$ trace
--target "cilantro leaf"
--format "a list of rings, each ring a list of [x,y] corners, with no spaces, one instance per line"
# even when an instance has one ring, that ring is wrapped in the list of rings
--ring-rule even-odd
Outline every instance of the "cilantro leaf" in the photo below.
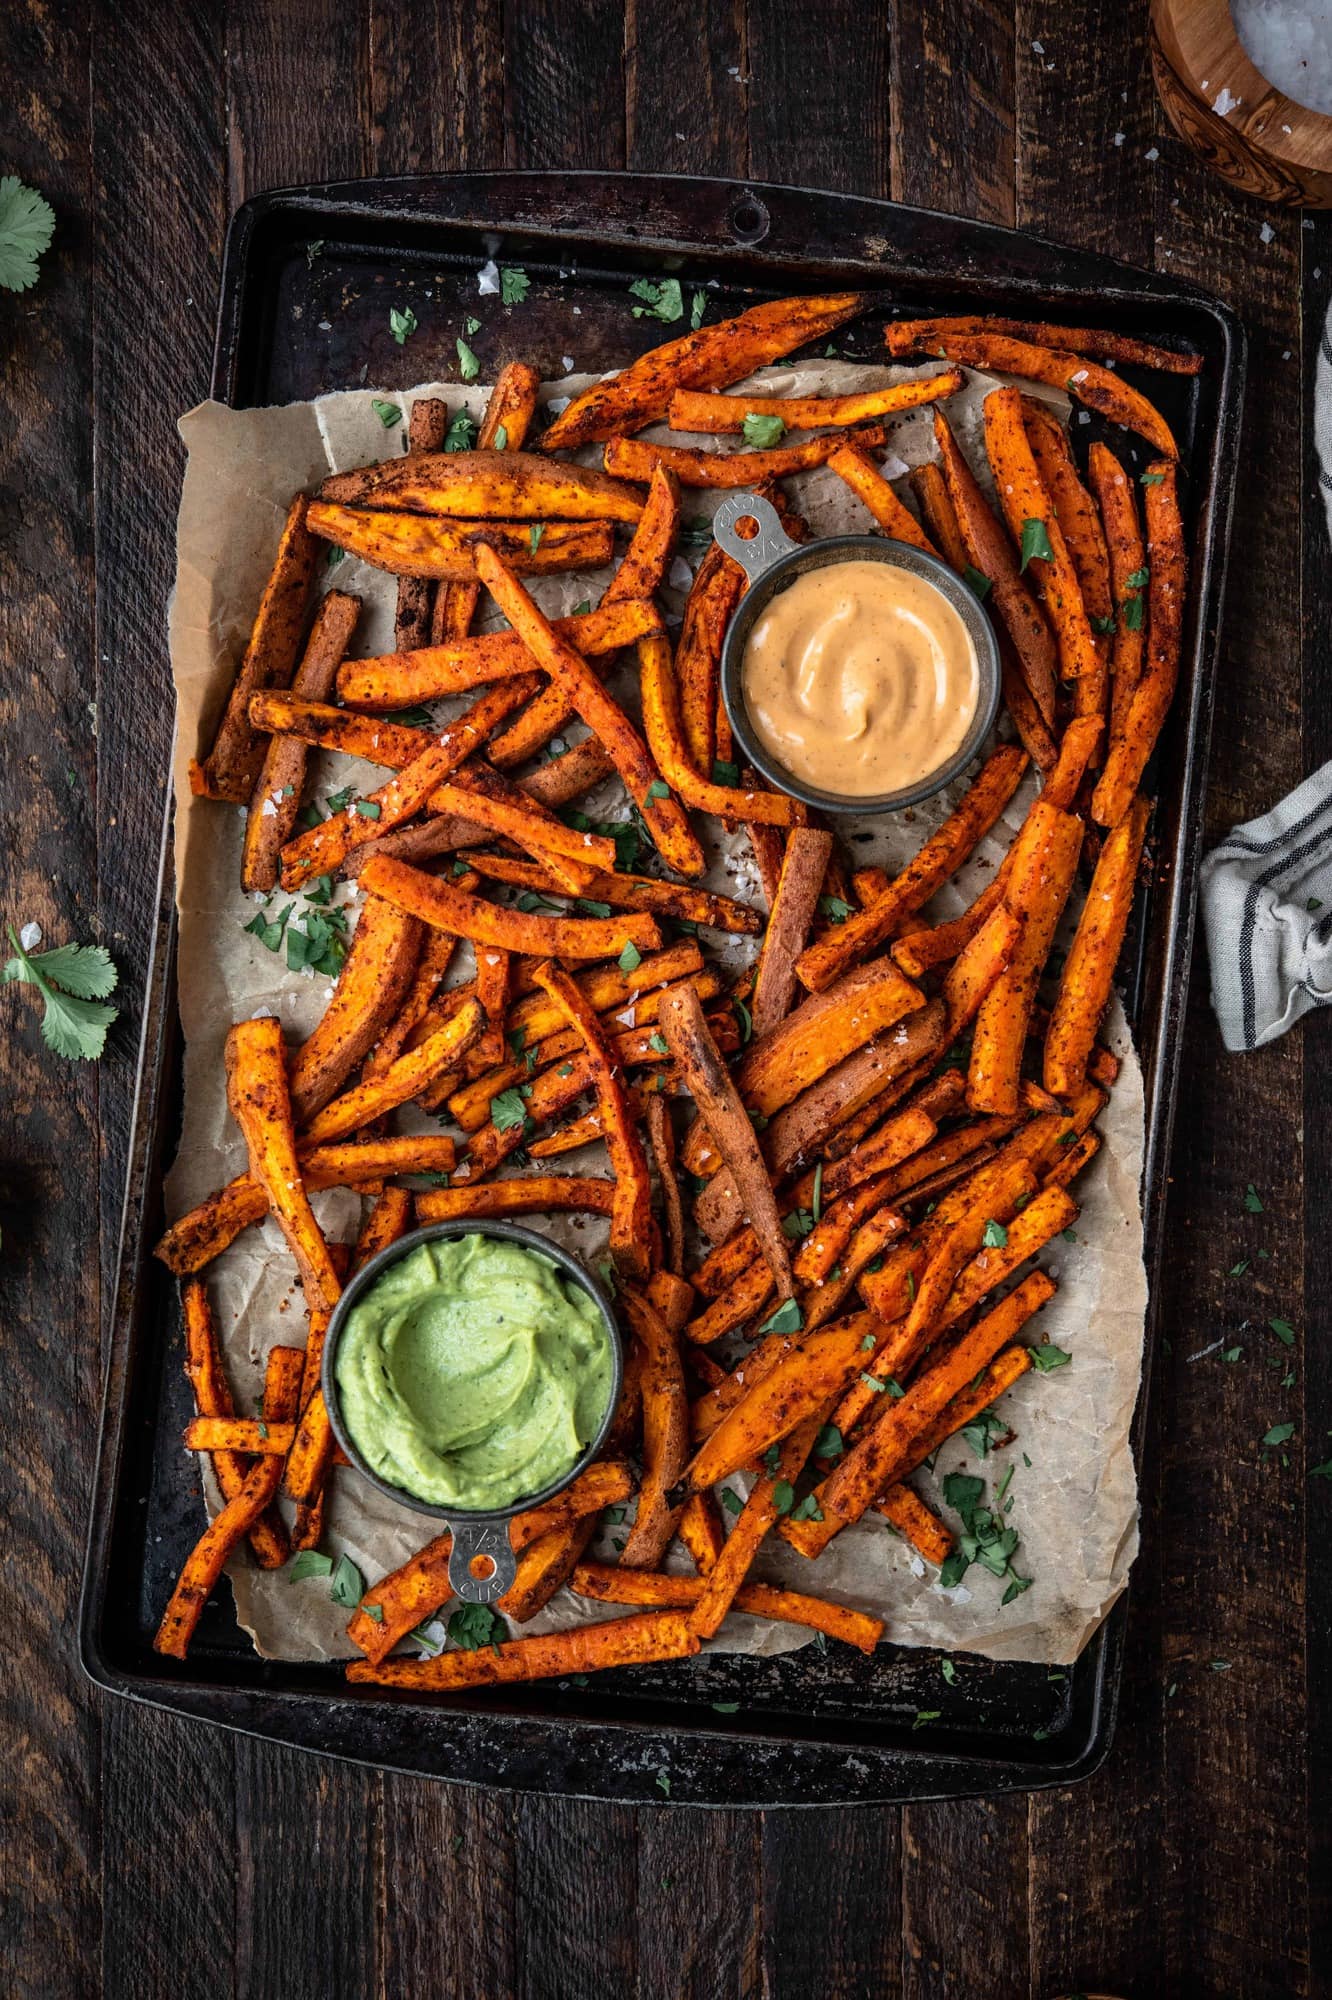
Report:
[[[12,175],[0,176],[0,287],[16,291],[25,291],[35,284],[38,274],[38,258],[50,246],[55,226],[55,212],[46,199]]]
[[[1287,1321],[1281,1318],[1271,1318],[1268,1323],[1272,1331],[1285,1346],[1293,1346],[1296,1338],[1294,1330]]]
[[[358,1605],[365,1589],[364,1577],[357,1566],[345,1553],[340,1555],[333,1570],[330,1583],[330,1595],[335,1603],[347,1608],[353,1608]]]
[[[445,452],[469,451],[474,448],[478,432],[478,425],[466,411],[460,410],[451,421],[446,432],[444,446]]]
[[[526,300],[530,286],[530,279],[527,273],[519,268],[500,269],[500,296],[502,305],[521,304]]]
[[[105,947],[68,944],[43,952],[25,954],[28,965],[68,993],[83,999],[105,999],[114,991],[118,981],[117,970]],[[21,958],[7,962],[3,974],[4,980],[29,980]]]
[[[1244,1199],[1244,1205],[1246,1212],[1253,1214],[1261,1214],[1265,1212],[1263,1204],[1255,1189],[1254,1184],[1248,1183]]]
[[[963,571],[963,579],[979,600],[984,600],[992,588],[991,578],[969,563]]]
[[[794,1502],[794,1488],[788,1480],[778,1480],[774,1485],[772,1499],[778,1515],[784,1516],[790,1513]]]
[[[390,429],[403,421],[403,410],[398,405],[374,396],[370,402],[384,429]]]
[[[632,941],[627,941],[619,957],[618,963],[620,970],[627,974],[636,970],[641,964],[641,953]]]
[[[988,1219],[985,1225],[983,1236],[983,1246],[988,1249],[1006,1247],[1008,1240],[1008,1232],[1006,1226],[994,1219]]]
[[[786,425],[780,416],[748,412],[743,417],[742,434],[746,443],[758,449],[770,449],[779,445],[786,431]]]
[[[104,947],[63,946],[44,953],[28,954],[11,925],[7,931],[17,956],[6,963],[0,976],[0,983],[25,983],[37,986],[44,1002],[41,1030],[44,1041],[55,1053],[69,1060],[97,1060],[103,1052],[108,1030],[120,1011],[100,997],[113,991],[117,982],[116,969]]]
[[[462,1650],[478,1650],[489,1645],[495,1647],[508,1638],[508,1629],[502,1618],[486,1604],[469,1604],[459,1608],[447,1621],[447,1635]]]
[[[681,285],[678,279],[670,278],[658,282],[647,279],[636,280],[629,287],[631,295],[643,302],[632,307],[634,317],[653,317],[665,323],[671,323],[682,318],[685,310]]]
[[[490,1112],[491,1120],[497,1130],[502,1131],[522,1126],[526,1120],[527,1114],[525,1104],[518,1089],[510,1087],[490,1100]]]
[[[1264,1435],[1262,1441],[1263,1446],[1274,1447],[1286,1443],[1294,1433],[1295,1427],[1294,1422],[1286,1422],[1272,1426]]]
[[[1030,1347],[1028,1350],[1034,1367],[1041,1373],[1047,1373],[1070,1362],[1072,1357],[1068,1352],[1048,1343]]]
[[[394,340],[400,347],[404,345],[408,337],[418,329],[418,323],[414,311],[409,307],[402,311],[391,306],[389,316],[390,331]]]
[[[691,303],[690,320],[691,329],[696,330],[700,327],[705,313],[707,301],[705,293],[701,290],[695,290]]]
[[[712,777],[715,784],[730,787],[738,787],[740,780],[740,770],[737,763],[727,760],[714,759]]]
[[[1124,629],[1133,632],[1142,631],[1144,622],[1144,600],[1140,594],[1134,594],[1125,600],[1122,610]]]
[[[658,800],[670,797],[670,789],[664,780],[659,778],[652,780],[647,789],[646,796],[647,800]]]
[[[538,548],[544,532],[544,523],[534,523],[529,530],[529,543],[531,552],[535,554]]]
[[[1045,522],[1039,518],[1027,517],[1023,523],[1021,538],[1021,557],[1020,570],[1024,572],[1031,560],[1036,559],[1049,561],[1054,558]]]
[[[828,1423],[820,1432],[815,1441],[814,1448],[815,1455],[824,1459],[830,1459],[840,1456],[844,1447],[841,1433],[837,1426]]]
[[[799,1331],[803,1325],[803,1312],[798,1302],[793,1297],[783,1302],[762,1325],[759,1330],[761,1334],[774,1333],[784,1334]]]
[[[311,1549],[298,1552],[287,1565],[288,1581],[297,1582],[311,1576],[328,1576],[333,1568],[332,1558],[321,1551]]]
[[[843,923],[852,912],[852,906],[843,899],[833,895],[821,895],[818,900],[818,909],[835,924]]]
[[[461,378],[465,382],[476,381],[480,372],[480,363],[474,351],[460,335],[455,342]]]

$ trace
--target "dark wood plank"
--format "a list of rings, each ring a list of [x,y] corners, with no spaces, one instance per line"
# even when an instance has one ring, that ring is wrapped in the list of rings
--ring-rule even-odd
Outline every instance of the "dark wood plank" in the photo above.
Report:
[[[270,0],[227,0],[228,150],[232,206],[265,188],[362,176],[371,171],[370,32],[368,0],[304,0],[297,9],[272,5]]]
[[[751,174],[755,179],[835,189],[876,196],[888,194],[888,12],[853,0],[826,0],[814,7],[805,0],[749,0],[747,57],[737,84],[739,113],[748,117]]]
[[[479,0],[461,7],[452,0],[424,0],[408,9],[397,0],[370,0],[368,47],[372,117],[373,172],[389,174],[492,169],[504,164],[503,84],[504,62],[501,0]]]
[[[1161,170],[1145,156],[1153,147],[1156,100],[1141,34],[1114,31],[1099,0],[1071,0],[1057,9],[1040,6],[1040,0],[1019,0],[1016,8],[1017,220],[1020,227],[1150,267],[1153,247],[1152,187]]]
[[[764,1989],[761,1983],[760,1822],[757,1814],[652,1810],[638,1814],[638,2000],[755,2000]]]
[[[509,1991],[519,2000],[604,2000],[605,1994],[635,1993],[638,1976],[638,1936],[630,1914],[636,1904],[638,1877],[636,1848],[639,1814],[626,1808],[526,1795],[515,1802],[514,1826],[513,1983]]]
[[[383,1857],[380,1972],[377,1992],[385,2000],[437,1991],[455,1997],[511,1994],[514,1990],[516,1953],[514,1823],[516,1801],[505,1795],[386,1774],[383,1783]]]
[[[98,1075],[93,1066],[61,1060],[42,1042],[37,994],[16,986],[4,994],[0,1078],[7,1115],[0,1157],[0,1222],[5,1238],[6,1446],[0,1461],[0,1513],[7,1535],[0,1590],[8,1779],[0,1812],[0,1990],[26,2000],[48,1993],[54,1965],[71,1994],[97,1989],[99,1906],[99,1728],[96,1703],[77,1662],[78,1583],[100,1387],[97,1248],[84,1186],[97,1150]],[[58,226],[33,291],[0,294],[0,425],[6,444],[0,554],[0,657],[8,663],[0,742],[0,787],[10,833],[0,846],[0,907],[14,928],[39,922],[47,945],[98,938],[93,723],[88,708],[93,546],[85,501],[91,477],[91,348],[88,226],[87,23],[28,0],[0,13],[0,67],[10,79],[41,77],[42,115],[10,119],[4,166],[52,202]]]
[[[692,11],[687,30],[676,12],[650,0],[626,0],[625,19],[626,156],[629,168],[642,171],[724,175],[743,179],[748,167],[747,130],[744,116],[745,0],[709,0]]]
[[[1011,225],[1015,219],[1014,158],[1014,24],[1012,0],[976,0],[968,8],[940,7],[931,0],[901,0],[894,10],[891,70],[891,176],[893,199]]]
[[[523,7],[505,9],[506,164],[524,168],[621,168],[625,161],[624,71],[623,67],[624,9],[613,0],[587,0],[572,9],[560,0],[525,0]]]
[[[909,1806],[902,1815],[902,1989],[904,2000],[949,2000],[956,1993],[1020,1993],[1027,1989],[1029,1957],[1028,1858],[1025,1835],[1026,1801],[1021,1796]]]
[[[889,2000],[903,1991],[899,1924],[902,1896],[897,1813],[877,1810],[766,1812],[762,1820],[764,2000],[803,2000],[815,1993],[823,2000],[860,2000],[867,1995]]]
[[[1272,1315],[1303,1328],[1303,1193],[1298,1132],[1304,1103],[1304,1049],[1300,1032],[1242,1059],[1222,1057],[1200,965],[1195,975],[1180,1092],[1189,1112],[1178,1133],[1172,1177],[1182,1202],[1166,1265],[1164,1324],[1172,1328],[1173,1357],[1166,1375],[1161,1630],[1165,1669],[1177,1691],[1166,1710],[1164,1859],[1173,1881],[1169,1935],[1171,1979],[1199,1991],[1298,1996],[1307,1989],[1304,1481],[1299,1455],[1265,1454],[1260,1443],[1269,1426],[1291,1420],[1305,1436],[1303,1367],[1267,1328]],[[1241,508],[1220,672],[1208,826],[1216,833],[1277,801],[1303,770],[1299,664],[1305,414],[1300,387],[1300,220],[1238,203],[1166,134],[1157,139],[1166,168],[1155,205],[1163,269],[1223,289],[1249,325],[1251,394],[1239,475]],[[1222,1336],[1243,1348],[1240,1362],[1194,1357]],[[1245,1213],[1245,1184],[1257,1187],[1264,1213]]]

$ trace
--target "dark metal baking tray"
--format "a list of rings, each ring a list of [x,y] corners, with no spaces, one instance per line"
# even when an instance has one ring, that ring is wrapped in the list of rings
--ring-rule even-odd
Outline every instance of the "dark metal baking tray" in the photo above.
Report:
[[[1128,957],[1127,998],[1144,1063],[1148,1114],[1144,1188],[1151,1364],[1177,1070],[1191,951],[1201,816],[1244,375],[1244,332],[1224,306],[1194,288],[1004,229],[872,200],[775,186],[631,175],[504,173],[340,184],[267,193],[246,204],[231,222],[223,274],[212,393],[238,406],[278,403],[365,383],[391,387],[456,374],[455,339],[474,310],[482,380],[520,354],[550,373],[618,366],[668,333],[652,318],[632,318],[628,287],[638,275],[675,273],[728,308],[789,291],[868,287],[884,306],[837,337],[839,354],[877,359],[885,315],[987,309],[1095,323],[1185,345],[1205,358],[1197,378],[1152,377],[1151,388],[1180,439],[1192,555],[1181,689],[1156,762],[1155,878],[1139,899]],[[188,1412],[175,1285],[149,1254],[162,1225],[161,1175],[178,1137],[180,1057],[169,819],[164,831],[156,950],[152,964],[81,1626],[82,1657],[92,1678],[110,1690],[319,1752],[461,1781],[628,1801],[767,1806],[918,1799],[1066,1784],[1091,1772],[1111,1744],[1123,1646],[1123,1600],[1064,1679],[1039,1666],[967,1661],[955,1687],[944,1685],[935,1652],[883,1646],[869,1660],[836,1645],[767,1661],[736,1655],[433,1700],[346,1685],[336,1667],[262,1661],[236,1627],[228,1594],[209,1608],[186,1664],[164,1663],[150,1649],[157,1616],[202,1518],[197,1468],[177,1442]],[[525,305],[477,309],[476,270],[491,256],[525,267],[534,282]],[[389,334],[389,305],[413,306],[421,329],[402,350]],[[1132,465],[1134,441],[1116,431],[1111,438]]]

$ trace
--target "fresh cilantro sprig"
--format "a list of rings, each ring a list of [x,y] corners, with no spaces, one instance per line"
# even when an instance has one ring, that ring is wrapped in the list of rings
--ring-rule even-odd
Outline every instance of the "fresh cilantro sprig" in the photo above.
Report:
[[[943,1496],[946,1504],[958,1512],[964,1525],[955,1550],[947,1557],[940,1571],[940,1585],[946,1589],[956,1587],[974,1562],[1008,1584],[1000,1601],[1005,1605],[1029,1588],[1033,1579],[1020,1576],[1011,1565],[1020,1541],[1018,1530],[1006,1524],[997,1509],[984,1506],[985,1482],[978,1476],[955,1472],[943,1478]]]
[[[55,227],[55,212],[45,198],[12,175],[0,176],[0,287],[16,291],[28,290],[35,284],[38,274],[38,260],[50,245]]]
[[[105,1001],[118,985],[118,972],[105,947],[68,944],[43,952],[27,952],[11,924],[7,931],[16,956],[7,961],[0,975],[0,983],[26,983],[36,986],[45,1000],[41,1028],[44,1041],[55,1053],[69,1060],[97,1060],[103,1053],[107,1032],[120,1011]]]
[[[683,318],[685,310],[681,284],[678,279],[670,278],[658,282],[647,279],[640,279],[633,282],[629,288],[631,295],[642,302],[632,308],[634,317],[652,317],[668,324]]]

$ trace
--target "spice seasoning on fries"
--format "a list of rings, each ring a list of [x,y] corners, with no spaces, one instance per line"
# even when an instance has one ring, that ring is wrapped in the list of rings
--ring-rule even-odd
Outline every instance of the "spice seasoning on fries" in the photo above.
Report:
[[[223,1499],[164,1611],[157,1650],[180,1658],[232,1551],[270,1570],[321,1540],[329,1482],[358,1476],[336,1448],[320,1385],[320,1348],[352,1254],[325,1234],[310,1195],[347,1187],[367,1200],[353,1264],[394,1257],[411,1227],[562,1215],[606,1224],[626,1351],[622,1396],[596,1462],[509,1525],[519,1570],[507,1594],[434,1659],[396,1654],[450,1598],[448,1531],[364,1591],[349,1620],[353,1682],[434,1692],[693,1656],[735,1611],[874,1648],[884,1621],[819,1594],[818,1553],[845,1530],[898,1535],[946,1580],[977,1558],[1019,1592],[1009,1536],[954,1488],[961,1540],[912,1481],[942,1443],[970,1424],[1012,1436],[992,1405],[1054,1354],[1027,1326],[1057,1286],[1032,1260],[1069,1237],[1117,1060],[1097,1039],[1130,916],[1151,810],[1142,784],[1179,676],[1187,558],[1174,441],[1158,411],[1102,361],[1191,373],[1194,359],[1113,333],[986,317],[894,322],[888,352],[941,357],[936,374],[837,396],[767,397],[733,385],[865,310],[859,294],[769,302],[668,343],[583,392],[535,437],[540,378],[522,361],[502,372],[475,449],[451,451],[445,402],[417,401],[405,452],[294,497],[215,738],[191,766],[196,795],[247,808],[242,883],[262,895],[348,878],[357,918],[321,1020],[294,1048],[274,1014],[235,1023],[226,1042],[227,1095],[249,1166],[167,1230],[157,1254],[181,1278],[193,1449],[210,1456]],[[745,578],[716,547],[695,572],[677,645],[659,599],[682,544],[681,490],[763,485],[799,537],[782,479],[826,464],[890,537],[939,553],[987,603],[1000,637],[1007,720],[959,799],[897,873],[863,864],[797,802],[737,769],[717,680],[721,645]],[[305,1299],[307,1345],[272,1348],[259,1410],[236,1408],[208,1301],[208,1265],[271,1214]],[[976,367],[1059,388],[1160,453],[1139,485],[1098,437],[1082,470],[1058,416],[1013,385],[986,395],[983,444],[965,450],[942,407]],[[396,579],[395,651],[354,658],[359,599],[329,590],[308,618],[322,551],[331,542]],[[939,917],[931,903],[1002,823],[1025,779],[1025,810],[1004,859],[960,916]],[[880,464],[898,416],[931,405],[937,459],[913,474],[914,509]],[[311,815],[305,798],[311,750],[359,755],[389,775]],[[702,882],[717,826],[749,831],[768,903]],[[598,600],[550,618],[527,579],[606,568],[618,541],[626,553]],[[511,1636],[563,1587],[624,1615],[536,1637]],[[754,1570],[771,1535],[811,1560],[809,1591],[774,1587]],[[604,1508],[628,1516],[611,1562],[594,1536]],[[595,822],[578,802],[611,779],[620,802]],[[469,704],[446,722],[414,705],[459,695]],[[510,629],[472,629],[486,591]],[[564,1163],[555,1156],[596,1142],[605,1158]],[[600,466],[559,454],[604,444]],[[663,421],[690,443],[640,436]]]

